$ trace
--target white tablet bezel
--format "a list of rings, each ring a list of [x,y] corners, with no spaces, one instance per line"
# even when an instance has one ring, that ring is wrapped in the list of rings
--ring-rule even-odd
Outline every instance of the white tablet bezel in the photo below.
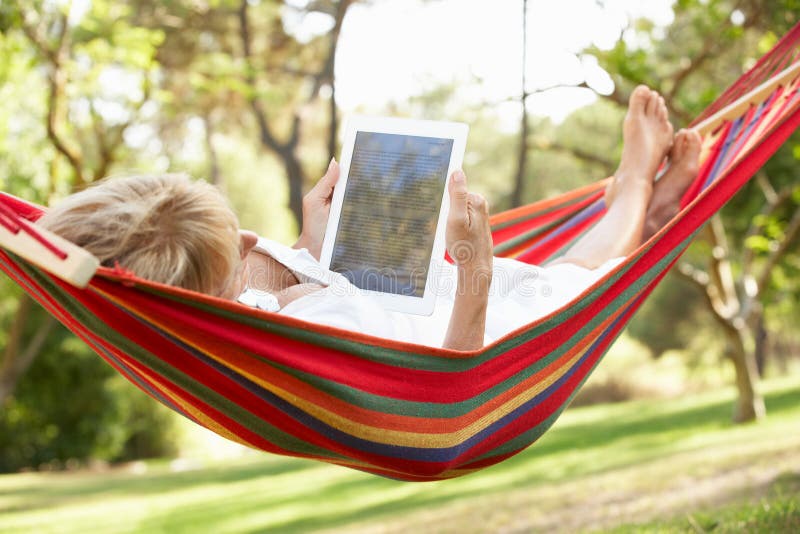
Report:
[[[449,205],[448,184],[453,171],[461,169],[468,131],[468,125],[461,123],[379,117],[354,116],[348,119],[345,125],[342,151],[340,161],[340,176],[333,193],[329,218],[322,247],[320,260],[323,267],[330,268],[335,241],[338,230],[353,150],[357,132],[380,133],[452,139],[453,143],[441,201],[424,293],[422,297],[387,293],[370,290],[362,290],[375,297],[385,309],[420,315],[430,315],[433,311],[436,295],[436,276],[444,259],[445,245],[445,224]]]

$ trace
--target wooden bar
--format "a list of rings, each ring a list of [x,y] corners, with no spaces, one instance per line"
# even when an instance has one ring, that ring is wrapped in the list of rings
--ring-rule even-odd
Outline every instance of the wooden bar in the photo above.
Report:
[[[722,124],[726,121],[740,117],[753,105],[758,105],[765,101],[773,92],[777,87],[790,83],[795,77],[800,76],[800,60],[780,73],[774,76],[738,99],[693,127],[697,131],[702,135],[706,135],[712,133]]]
[[[33,225],[38,233],[59,249],[68,255],[63,260],[22,229],[15,233],[0,225],[0,247],[10,251],[59,278],[79,288],[85,288],[99,267],[99,260],[82,248],[32,223],[28,223]]]

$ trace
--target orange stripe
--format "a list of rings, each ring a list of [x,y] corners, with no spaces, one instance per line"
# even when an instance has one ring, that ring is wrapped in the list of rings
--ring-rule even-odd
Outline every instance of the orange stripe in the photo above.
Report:
[[[610,178],[609,178],[587,185],[560,195],[515,208],[510,209],[496,214],[490,217],[490,225],[494,225],[525,216],[530,214],[550,208],[556,205],[568,202],[596,192],[606,186]]]
[[[437,434],[456,431],[479,419],[545,379],[557,371],[567,362],[591,343],[623,310],[624,306],[601,323],[579,343],[545,368],[522,382],[495,397],[473,411],[457,417],[444,420],[382,413],[357,406],[317,389],[297,378],[274,367],[257,356],[194,330],[183,333],[185,325],[164,317],[159,317],[159,327],[180,340],[235,371],[258,383],[264,388],[294,404],[292,396],[339,414],[347,414],[347,418],[359,424],[368,425],[389,430]],[[151,317],[137,311],[139,315],[150,322]],[[278,392],[276,387],[289,393],[289,397]]]

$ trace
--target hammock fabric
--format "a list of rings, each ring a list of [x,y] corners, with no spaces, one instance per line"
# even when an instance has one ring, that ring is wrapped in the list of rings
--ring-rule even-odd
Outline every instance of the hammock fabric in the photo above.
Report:
[[[120,269],[100,268],[86,289],[77,289],[10,252],[0,251],[0,267],[50,312],[135,385],[173,410],[229,439],[275,454],[315,459],[402,480],[421,481],[451,478],[476,471],[515,455],[538,439],[554,422],[642,302],[688,245],[699,228],[733,196],[800,124],[800,84],[796,78],[775,89],[761,105],[751,106],[738,119],[727,121],[704,139],[701,174],[687,193],[680,214],[625,261],[569,305],[475,352],[461,352],[389,341],[240,306],[235,303],[142,280]],[[559,256],[604,214],[603,195],[605,180],[553,198],[495,215],[492,220],[496,254],[540,264]],[[798,25],[697,120],[705,119],[798,60]],[[0,193],[0,222],[13,229],[15,218],[36,220],[42,208]]]

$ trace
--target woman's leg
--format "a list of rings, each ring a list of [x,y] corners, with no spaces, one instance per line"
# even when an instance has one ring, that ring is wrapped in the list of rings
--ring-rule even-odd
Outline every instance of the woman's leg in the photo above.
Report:
[[[678,213],[682,196],[697,175],[699,168],[699,160],[702,138],[696,131],[685,129],[676,134],[669,156],[669,167],[662,177],[655,182],[653,196],[647,211],[642,241],[646,241],[657,232],[673,217]]]
[[[653,183],[656,173],[672,142],[672,127],[669,122],[667,110],[662,97],[642,85],[635,89],[630,98],[629,107],[623,126],[623,152],[619,167],[606,193],[607,212],[596,225],[572,246],[565,255],[550,264],[571,263],[591,269],[597,268],[610,259],[626,255],[638,247],[642,240],[648,209],[653,191]]]

